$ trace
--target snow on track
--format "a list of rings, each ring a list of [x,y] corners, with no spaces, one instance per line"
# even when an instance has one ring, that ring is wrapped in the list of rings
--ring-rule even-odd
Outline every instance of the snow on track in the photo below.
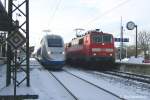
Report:
[[[150,90],[149,89],[145,90],[147,89],[137,86],[139,85],[135,86],[131,86],[133,85],[127,82],[125,81],[127,80],[118,79],[114,79],[110,76],[106,77],[102,75],[93,74],[89,73],[90,71],[81,70],[72,68],[68,68],[66,67],[63,69],[65,69],[74,74],[90,82],[94,83],[94,84],[104,88],[105,89],[111,91],[111,92],[116,94],[123,98],[127,99],[128,100],[149,100],[150,96],[149,91],[150,93]]]
[[[47,70],[40,70],[36,69],[32,71],[31,76],[31,84],[34,91],[39,94],[39,100],[74,100],[74,99],[60,84],[55,80],[53,76],[51,76]]]
[[[110,94],[94,86],[79,79],[71,75],[70,75],[63,71],[59,72],[52,72],[67,88],[69,88],[69,91],[70,89],[72,93],[80,100],[121,100],[117,98],[118,97],[113,96]]]

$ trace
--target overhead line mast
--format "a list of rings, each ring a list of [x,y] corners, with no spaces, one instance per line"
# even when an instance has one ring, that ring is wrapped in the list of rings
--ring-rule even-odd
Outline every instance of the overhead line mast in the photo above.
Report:
[[[121,25],[120,29],[121,27],[120,31],[121,30],[120,34],[121,32],[121,36],[120,47],[120,62],[122,60],[123,50],[123,30],[122,19],[122,15],[121,17]]]
[[[26,76],[20,81],[15,80],[17,81],[15,81],[17,85],[18,86],[26,80],[26,84],[29,88],[30,84],[30,80],[29,63],[29,0],[22,0],[20,3],[16,4],[17,3],[13,0],[9,0],[8,3],[8,15],[11,23],[11,27],[15,25],[13,25],[14,22],[18,22],[17,28],[16,26],[18,32],[19,32],[25,36],[26,42],[24,48],[22,45],[21,49],[25,54],[25,58],[19,62],[19,65],[18,65],[15,63],[14,63],[14,59],[12,58],[15,58],[13,53],[14,53],[9,45],[8,44],[7,51],[7,71],[6,84],[7,86],[11,84],[11,72],[14,73],[14,69],[13,71],[12,67],[13,69],[15,64],[15,67],[18,66],[19,66],[22,71],[26,73],[25,74]],[[14,16],[19,12],[20,15],[24,17],[23,20],[23,22],[20,21],[20,24],[18,19],[14,20]],[[8,38],[15,30],[13,29],[9,29],[8,32]],[[21,7],[25,7],[25,9],[21,9]],[[22,63],[25,61],[25,64]],[[27,67],[22,67],[25,66]],[[13,79],[14,81],[14,76]]]

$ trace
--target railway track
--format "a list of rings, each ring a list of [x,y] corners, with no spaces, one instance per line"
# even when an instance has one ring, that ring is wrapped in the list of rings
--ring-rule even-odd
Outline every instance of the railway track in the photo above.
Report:
[[[133,75],[137,77],[140,77],[145,79],[149,79],[150,81],[150,76],[143,75],[132,73],[126,72],[116,71],[112,71],[114,72],[121,73],[129,75]]]
[[[150,84],[150,77],[148,76],[141,75],[137,74],[130,73],[117,71],[105,71],[101,73],[108,74],[116,76],[128,79],[135,80],[136,81],[145,83]]]
[[[50,71],[48,72],[62,85],[64,89],[66,89],[69,94],[75,99],[73,100],[80,100],[69,90],[70,89],[66,87],[54,74]]]
[[[96,85],[93,83],[82,78],[72,73],[65,70],[64,69],[65,72],[71,75],[72,75],[77,78],[80,79],[85,82],[90,84],[95,87],[108,93],[122,100],[126,100],[125,99],[119,96],[118,95],[111,92],[97,85]]]
[[[60,80],[61,76],[65,76],[66,78],[69,77],[70,77],[75,80],[78,80],[75,82],[79,83],[83,83],[85,85],[81,85],[86,87],[86,90],[87,90],[87,87],[91,87],[95,89],[94,93],[96,91],[100,92],[98,91],[102,91],[104,93],[106,94],[104,95],[108,94],[106,95],[111,95],[113,99],[114,98],[116,99],[114,100],[118,99],[116,100],[125,100],[125,99],[119,96],[118,95],[111,92],[105,89],[104,89],[101,87],[97,85],[95,85],[95,84],[88,81],[74,74],[72,74],[72,73],[65,70],[61,71],[63,72],[60,72],[56,73],[58,72],[53,72],[49,71],[49,72],[62,86],[73,96],[75,100],[82,100],[82,97],[79,96],[78,93],[74,93],[74,90],[69,87],[64,81],[65,80],[61,79]],[[82,92],[84,88],[79,86],[77,88],[83,89],[82,90]],[[58,75],[56,74],[61,74],[59,73],[63,73],[62,75]],[[86,91],[84,91],[84,92],[88,92]],[[90,94],[92,92],[91,90]],[[72,83],[73,85],[73,80]],[[69,82],[69,78],[68,79]],[[89,90],[90,92],[90,89]]]

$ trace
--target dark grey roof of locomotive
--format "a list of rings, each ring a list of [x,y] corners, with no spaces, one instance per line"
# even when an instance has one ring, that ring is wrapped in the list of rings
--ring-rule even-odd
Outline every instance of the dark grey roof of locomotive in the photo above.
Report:
[[[62,37],[58,35],[51,34],[49,35],[44,36],[47,38],[58,38],[62,39]]]

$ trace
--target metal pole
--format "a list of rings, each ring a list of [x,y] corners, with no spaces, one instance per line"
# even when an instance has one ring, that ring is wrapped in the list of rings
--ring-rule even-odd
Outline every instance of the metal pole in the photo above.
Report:
[[[16,100],[16,86],[17,74],[16,69],[17,71],[17,50],[15,50],[15,62],[14,71],[15,69],[14,74],[14,79],[15,77],[14,82],[14,100]]]
[[[136,31],[136,51],[135,58],[137,58],[137,25],[135,25]]]
[[[121,31],[120,44],[120,62],[122,58],[123,46],[123,31],[122,20],[122,16],[121,18]]]
[[[8,44],[7,47],[7,69],[6,82],[6,86],[10,85],[11,81],[11,57],[12,59],[11,54],[11,48]],[[8,16],[10,21],[9,21],[11,26],[9,28],[8,35],[8,37],[11,32],[11,29],[10,29],[12,25],[12,0],[9,0],[8,3]]]
[[[123,26],[121,26],[121,59],[123,59]]]
[[[126,59],[127,57],[127,46],[126,48]]]
[[[27,65],[27,85],[29,88],[30,84],[30,73],[29,69],[30,71],[29,66],[30,66],[29,63],[29,0],[26,0],[26,40],[27,38],[26,43],[26,59],[27,63],[26,61]]]
[[[3,44],[2,47],[2,57],[6,57],[6,44]],[[3,33],[3,41],[6,40],[6,33]]]
[[[3,53],[2,48],[2,44],[0,44],[0,55],[2,58],[2,51]]]

